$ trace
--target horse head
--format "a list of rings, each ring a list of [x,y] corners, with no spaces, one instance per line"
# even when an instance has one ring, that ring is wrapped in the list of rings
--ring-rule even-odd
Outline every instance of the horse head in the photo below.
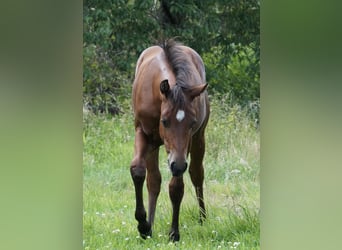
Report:
[[[163,140],[168,157],[168,163],[173,176],[181,176],[186,170],[188,165],[187,161],[187,157],[191,142],[191,138],[195,131],[199,128],[200,124],[197,120],[197,116],[198,110],[195,108],[199,105],[193,105],[194,99],[202,93],[206,88],[208,84],[200,84],[189,87],[180,86],[176,84],[171,90],[168,80],[163,80],[160,84],[160,89],[162,100],[159,130],[160,136]]]

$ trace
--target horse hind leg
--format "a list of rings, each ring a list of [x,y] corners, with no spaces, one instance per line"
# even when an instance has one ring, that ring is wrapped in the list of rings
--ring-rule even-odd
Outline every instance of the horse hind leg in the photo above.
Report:
[[[149,154],[147,161],[147,185],[149,200],[148,198],[149,203],[148,208],[148,222],[151,226],[151,235],[154,221],[155,212],[157,200],[160,192],[161,179],[161,175],[159,169],[158,163],[159,155],[159,150],[158,148]]]
[[[192,146],[190,151],[191,153],[191,160],[189,169],[190,177],[195,189],[200,211],[200,222],[201,224],[206,217],[206,212],[204,200],[203,195],[203,188],[204,174],[203,161],[205,149],[205,143],[204,136],[201,136],[193,141]]]
[[[137,127],[135,137],[135,146],[134,157],[131,163],[130,171],[132,179],[134,183],[135,191],[136,202],[135,217],[138,222],[138,230],[142,238],[146,238],[147,236],[151,235],[151,224],[146,221],[146,211],[143,202],[143,185],[145,180],[146,172],[146,163],[145,158],[147,151],[148,146],[147,144],[147,140],[146,136],[141,129],[142,128]]]

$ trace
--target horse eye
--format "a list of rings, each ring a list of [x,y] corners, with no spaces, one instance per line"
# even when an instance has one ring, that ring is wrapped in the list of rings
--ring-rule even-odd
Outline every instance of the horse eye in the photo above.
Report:
[[[161,119],[161,122],[165,128],[169,127],[169,121],[165,119]]]
[[[191,130],[197,123],[197,120],[193,120],[190,125]]]

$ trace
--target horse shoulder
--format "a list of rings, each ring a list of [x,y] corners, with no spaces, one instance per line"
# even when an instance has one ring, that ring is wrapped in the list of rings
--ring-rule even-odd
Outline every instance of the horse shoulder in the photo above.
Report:
[[[157,55],[161,53],[162,53],[162,49],[158,46],[152,46],[146,49],[141,53],[139,57],[136,65],[135,76],[137,76],[137,74],[141,66],[142,65],[151,61]]]
[[[159,85],[161,80],[161,65],[163,65],[160,61],[161,56],[163,51],[159,46],[153,46],[143,51],[138,60],[137,65],[135,78],[133,86],[133,106],[136,123],[137,124],[142,127],[143,130],[147,135],[155,133],[159,126],[160,108],[161,103],[159,89]]]

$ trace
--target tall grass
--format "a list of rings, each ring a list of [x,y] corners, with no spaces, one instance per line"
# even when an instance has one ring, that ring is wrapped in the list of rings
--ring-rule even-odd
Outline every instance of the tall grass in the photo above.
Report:
[[[157,206],[153,237],[146,240],[141,239],[136,228],[137,224],[134,218],[135,199],[133,183],[130,176],[129,168],[133,153],[134,137],[133,116],[130,109],[126,108],[125,113],[114,117],[96,116],[89,113],[84,114],[84,130],[83,134],[84,148],[83,158],[84,164],[84,210],[83,214],[84,224],[84,249],[231,249],[259,249],[259,210],[260,206],[259,191],[259,132],[254,121],[246,110],[237,105],[232,105],[224,99],[212,98],[211,103],[211,117],[207,128],[206,139],[204,198],[206,203],[208,218],[201,226],[198,222],[199,212],[194,189],[187,172],[184,177],[185,185],[185,193],[181,207],[180,220],[180,242],[171,244],[168,240],[168,232],[170,228],[171,216],[171,204],[168,194],[168,182],[172,176],[167,166],[165,149],[161,146],[160,155],[160,168],[163,181]],[[146,202],[148,196],[144,188],[144,197]]]

